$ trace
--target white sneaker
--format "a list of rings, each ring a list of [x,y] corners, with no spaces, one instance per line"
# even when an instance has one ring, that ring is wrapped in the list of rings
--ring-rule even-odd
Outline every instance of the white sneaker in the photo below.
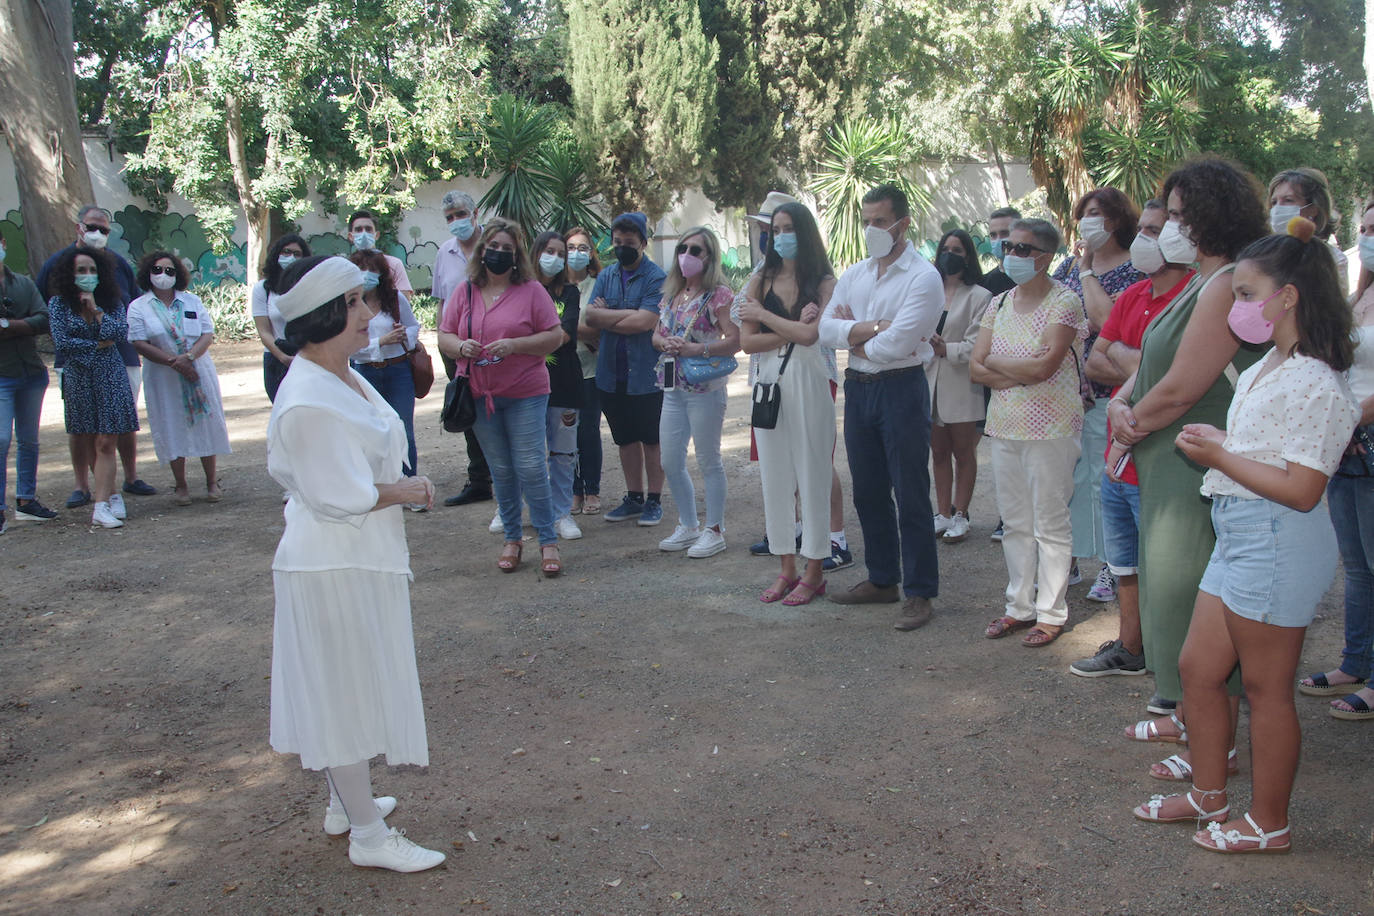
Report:
[[[969,529],[969,524],[968,520],[962,511],[956,511],[955,515],[951,518],[947,529],[942,536],[942,540],[948,543],[957,543],[963,541],[967,536]]]
[[[573,540],[583,538],[583,532],[570,516],[565,516],[556,520],[554,526],[558,537],[563,540]]]
[[[504,527],[499,510],[495,514],[489,526],[489,532],[494,533],[500,533],[504,532]]]
[[[338,836],[348,832],[350,828],[349,820],[342,806],[335,807],[331,806],[326,808],[326,812],[324,820],[324,832],[331,836]],[[383,796],[373,799],[379,814],[383,819],[395,810],[397,803],[396,797]]]
[[[710,528],[705,528],[694,544],[688,549],[687,553],[690,558],[704,558],[712,556],[725,550],[727,545],[722,534]]]
[[[97,525],[109,529],[122,527],[124,523],[113,514],[107,502],[99,502],[94,505],[91,521],[93,525]]]
[[[356,841],[350,841],[349,856],[351,863],[360,867],[382,868],[400,872],[417,872],[435,867],[443,863],[446,857],[443,853],[421,847],[406,838],[401,830],[392,828],[380,846],[371,848],[362,846]]]
[[[934,530],[937,538],[942,536],[949,528],[951,524],[951,519],[941,514],[934,515]]]
[[[701,528],[689,528],[680,524],[675,527],[673,534],[659,542],[659,550],[667,552],[673,552],[685,550],[693,546],[701,535]]]
[[[110,494],[108,504],[111,512],[116,519],[123,520],[127,518],[127,512],[125,504],[121,494],[117,492]]]

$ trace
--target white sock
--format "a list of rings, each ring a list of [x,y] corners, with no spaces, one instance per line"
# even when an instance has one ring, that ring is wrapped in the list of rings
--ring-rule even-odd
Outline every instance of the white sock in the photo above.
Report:
[[[830,531],[830,540],[836,544],[842,550],[847,550],[848,548],[846,536],[844,530]]]

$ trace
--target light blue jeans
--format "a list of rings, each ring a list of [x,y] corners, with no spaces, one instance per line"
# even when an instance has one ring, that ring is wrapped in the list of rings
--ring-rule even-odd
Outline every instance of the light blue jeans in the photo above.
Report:
[[[668,486],[678,510],[679,524],[688,528],[697,528],[699,523],[693,482],[687,468],[687,449],[689,440],[693,443],[698,468],[706,488],[706,527],[723,527],[727,490],[726,476],[720,453],[720,445],[727,400],[727,391],[723,386],[716,390],[698,393],[675,389],[664,392],[660,421],[661,462]]]
[[[506,542],[518,542],[522,540],[521,509],[522,495],[529,508],[532,526],[537,530],[541,546],[557,543],[547,462],[548,449],[545,423],[548,395],[523,398],[494,397],[494,410],[489,413],[484,398],[479,396],[474,429],[490,469]]]
[[[6,491],[9,448],[13,437],[17,442],[16,469],[16,498],[28,501],[36,497],[36,479],[38,459],[40,415],[49,374],[44,370],[16,377],[0,377],[0,513],[6,505]]]
[[[576,408],[548,407],[546,414],[546,431],[548,447],[548,469],[554,518],[559,519],[570,515],[572,502],[574,474],[577,465],[579,428],[579,412]],[[570,422],[564,419],[570,416]]]
[[[1327,491],[1328,507],[1344,567],[1345,581],[1345,644],[1340,670],[1353,677],[1367,679],[1371,674],[1371,661],[1374,654],[1374,476],[1369,476],[1374,460],[1367,462],[1359,455],[1345,457],[1337,474],[1331,478]]]

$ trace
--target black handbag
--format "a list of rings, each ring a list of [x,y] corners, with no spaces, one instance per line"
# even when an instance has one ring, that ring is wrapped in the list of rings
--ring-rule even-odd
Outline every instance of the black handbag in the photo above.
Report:
[[[469,375],[472,370],[472,360],[468,359],[467,374],[456,374],[447,384],[441,414],[441,423],[444,430],[451,433],[463,433],[468,431],[474,426],[477,416],[475,399],[472,392]],[[473,305],[471,301],[472,285],[469,280],[468,287],[468,299],[469,313],[467,331],[469,340],[472,334],[472,313]]]
[[[776,429],[781,403],[781,394],[780,381],[796,343],[789,343],[776,380],[770,383],[756,382],[753,391],[751,418],[751,425],[757,429]]]

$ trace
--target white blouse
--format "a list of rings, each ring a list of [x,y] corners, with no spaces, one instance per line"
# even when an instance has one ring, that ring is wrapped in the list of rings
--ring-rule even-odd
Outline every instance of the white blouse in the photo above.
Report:
[[[1354,334],[1356,345],[1353,364],[1347,373],[1347,380],[1353,394],[1361,402],[1374,395],[1374,325],[1366,325],[1355,328]]]
[[[273,561],[273,570],[293,572],[356,569],[410,575],[402,506],[396,505],[372,512],[378,500],[377,484],[397,483],[406,451],[405,429],[395,411],[357,372],[349,370],[368,398],[364,402],[343,380],[306,358],[293,359],[273,407],[267,433],[269,474],[290,493],[284,512],[286,527]]]
[[[1226,451],[1273,467],[1285,468],[1288,461],[1331,475],[1338,467],[1360,416],[1358,405],[1344,378],[1323,361],[1297,353],[1286,359],[1275,349],[1240,375],[1227,417]],[[1262,498],[1214,468],[1205,473],[1200,491],[1206,496],[1228,495],[1251,499]],[[1257,381],[1260,371],[1278,359],[1278,365]]]
[[[356,363],[380,362],[404,355],[415,348],[420,329],[420,325],[405,294],[398,293],[398,307],[400,322],[406,331],[405,344],[391,344],[381,345],[380,338],[393,330],[395,322],[385,311],[379,310],[369,323],[368,327],[369,345],[355,352],[350,358]]]
[[[251,290],[250,312],[253,317],[264,317],[268,319],[273,331],[274,339],[280,339],[284,336],[286,320],[277,307],[276,302],[279,297],[277,293],[268,293],[265,286],[265,281],[259,281]]]

